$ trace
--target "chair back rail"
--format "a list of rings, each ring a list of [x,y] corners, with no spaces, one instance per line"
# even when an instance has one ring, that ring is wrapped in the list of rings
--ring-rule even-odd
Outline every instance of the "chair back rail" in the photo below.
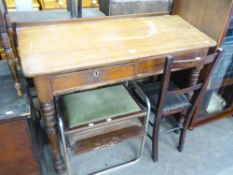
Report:
[[[191,87],[180,89],[179,90],[167,91],[167,94],[170,95],[175,95],[173,96],[178,95],[179,96],[180,95],[187,94],[191,92],[195,91],[199,89],[201,89],[201,88],[203,85],[203,83],[199,83],[197,84],[196,84]]]

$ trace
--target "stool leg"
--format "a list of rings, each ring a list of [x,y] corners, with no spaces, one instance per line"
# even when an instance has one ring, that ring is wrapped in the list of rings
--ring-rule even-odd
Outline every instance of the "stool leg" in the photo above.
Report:
[[[60,116],[59,115],[58,113],[58,119],[59,129],[61,137],[62,142],[62,146],[64,153],[65,161],[67,170],[67,174],[70,175],[72,175],[71,166],[69,165],[71,165],[68,153],[66,141],[65,137],[64,128],[63,122]]]

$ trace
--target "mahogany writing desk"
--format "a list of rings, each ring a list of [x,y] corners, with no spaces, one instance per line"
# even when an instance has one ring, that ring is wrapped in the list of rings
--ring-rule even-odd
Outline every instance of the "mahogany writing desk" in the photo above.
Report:
[[[56,122],[56,115],[53,98],[54,96],[79,90],[82,90],[144,77],[158,74],[162,72],[165,56],[171,54],[181,59],[187,59],[206,55],[210,47],[214,47],[217,43],[178,16],[153,16],[153,14],[141,15],[123,17],[108,17],[97,19],[85,19],[34,23],[17,25],[17,32],[19,49],[24,76],[33,78],[35,83],[43,115],[45,119],[47,127],[47,131],[52,149],[54,154],[56,169],[61,172],[63,166],[63,162],[60,153],[57,134],[55,126]]]

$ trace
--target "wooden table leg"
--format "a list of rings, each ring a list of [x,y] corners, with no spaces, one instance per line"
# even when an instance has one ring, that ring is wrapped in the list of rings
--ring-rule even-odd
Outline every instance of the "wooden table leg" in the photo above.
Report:
[[[197,84],[199,79],[200,74],[200,70],[196,69],[192,70],[190,77],[189,87],[191,87]],[[191,99],[194,93],[193,92],[188,94],[189,98],[190,99]]]
[[[59,140],[57,132],[56,123],[57,122],[56,117],[56,113],[53,96],[50,82],[48,76],[41,76],[39,77],[35,77],[34,80],[39,100],[42,114],[44,120],[46,125],[46,130],[51,148],[53,153],[56,172],[60,173],[64,173],[65,167],[64,162],[62,158],[60,149],[59,144]]]
[[[193,69],[190,76],[189,87],[196,85],[198,83],[200,76],[200,75],[202,68],[196,69],[198,68],[194,69]],[[209,49],[203,49],[201,52],[200,50],[199,57],[203,57],[207,56]],[[188,97],[191,99],[194,93],[190,93],[189,92]]]

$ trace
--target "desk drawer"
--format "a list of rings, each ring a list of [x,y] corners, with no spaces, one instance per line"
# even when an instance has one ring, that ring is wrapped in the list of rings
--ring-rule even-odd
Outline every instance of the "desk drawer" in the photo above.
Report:
[[[165,61],[166,57],[164,56],[161,56],[157,57],[153,57],[141,60],[138,65],[138,77],[143,77],[153,75],[161,74],[163,71]],[[185,52],[181,53],[173,54],[171,55],[178,59],[192,59],[199,56],[204,55],[206,55],[207,50],[200,51],[202,50],[199,50],[195,51],[190,51],[186,53]]]
[[[93,69],[75,72],[62,74],[60,75],[55,75],[50,77],[54,94],[60,94],[77,90],[81,90],[91,88],[92,86],[105,85],[111,83],[115,83],[125,81],[131,79],[135,76],[135,68],[134,64],[122,64],[124,65],[119,65],[115,66],[105,67],[97,69]]]

